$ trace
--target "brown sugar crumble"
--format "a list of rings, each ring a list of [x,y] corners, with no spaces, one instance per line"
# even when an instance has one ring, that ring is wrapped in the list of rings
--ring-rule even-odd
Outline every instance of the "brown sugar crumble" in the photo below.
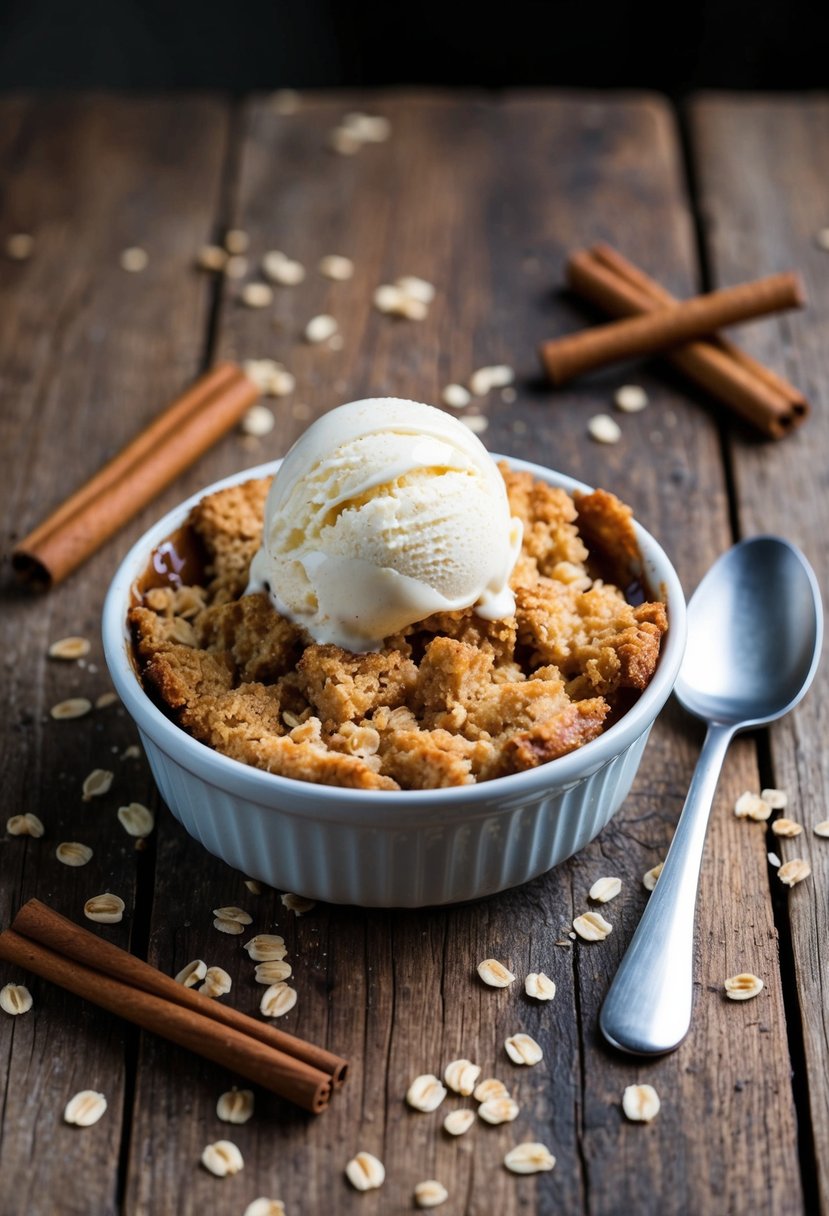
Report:
[[[512,513],[524,522],[524,543],[510,583],[516,595],[515,617],[486,622],[471,609],[435,614],[387,638],[380,652],[359,654],[312,642],[303,629],[278,614],[264,593],[245,595],[249,565],[259,545],[268,479],[255,480],[208,495],[192,512],[189,522],[207,554],[203,586],[155,587],[128,614],[145,685],[184,730],[227,756],[276,774],[310,782],[362,789],[435,788],[468,784],[527,770],[570,752],[599,735],[647,685],[655,669],[668,618],[661,602],[629,603],[620,587],[597,576],[599,570],[622,577],[636,548],[630,509],[606,491],[571,495],[502,465]]]

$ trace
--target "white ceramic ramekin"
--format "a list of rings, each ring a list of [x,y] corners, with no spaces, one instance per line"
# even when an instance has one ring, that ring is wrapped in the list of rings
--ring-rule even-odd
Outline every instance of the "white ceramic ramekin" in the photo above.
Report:
[[[134,581],[144,573],[153,549],[183,524],[192,506],[207,493],[250,478],[274,474],[278,461],[241,472],[208,487],[166,515],[135,544],[118,569],[108,593],[103,614],[104,650],[115,688],[136,723],[161,795],[188,832],[211,852],[249,876],[276,887],[316,899],[367,906],[427,906],[479,898],[525,882],[566,859],[596,836],[628,794],[653,722],[673,689],[685,645],[685,603],[678,577],[663,550],[645,530],[636,525],[645,581],[668,605],[669,625],[655,677],[630,710],[601,736],[572,753],[532,770],[469,786],[417,791],[364,791],[311,784],[272,775],[219,754],[177,727],[146,695],[133,664],[126,620]],[[509,465],[569,491],[589,487],[537,465],[510,458]]]

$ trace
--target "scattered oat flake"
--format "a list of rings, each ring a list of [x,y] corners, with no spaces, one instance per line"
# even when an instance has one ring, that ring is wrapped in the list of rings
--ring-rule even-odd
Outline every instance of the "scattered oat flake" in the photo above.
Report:
[[[779,868],[782,863],[780,857],[776,853],[772,852],[768,852],[767,857],[770,865],[775,868]]]
[[[54,720],[65,720],[78,718],[87,714],[92,710],[92,704],[89,699],[82,697],[77,697],[68,699],[51,706],[50,715]]]
[[[443,1102],[448,1090],[434,1074],[424,1074],[415,1078],[408,1088],[406,1095],[406,1102],[415,1109],[422,1112],[432,1112]]]
[[[214,916],[226,920],[234,921],[242,925],[248,925],[252,923],[252,917],[244,909],[233,906],[227,906],[213,909]]]
[[[602,903],[608,902],[614,898],[620,893],[622,885],[621,879],[617,877],[601,877],[594,883],[589,892],[589,897],[592,901]]]
[[[389,314],[399,313],[405,299],[405,294],[398,286],[387,284],[382,284],[373,292],[373,303],[375,308],[382,313]]]
[[[792,887],[810,876],[812,871],[809,862],[800,858],[795,858],[788,861],[781,866],[777,872],[779,880],[788,886]]]
[[[39,838],[44,835],[45,829],[41,820],[32,813],[28,812],[10,817],[6,825],[6,830],[9,835],[16,836],[29,836],[33,838]]]
[[[556,985],[545,973],[529,973],[525,980],[525,991],[527,995],[537,1000],[544,1001],[551,1000],[555,997]]]
[[[244,230],[236,228],[227,231],[224,241],[224,246],[228,253],[235,255],[243,254],[247,252],[250,244],[249,234]]]
[[[0,1008],[9,1015],[16,1016],[26,1013],[32,1008],[33,999],[26,985],[9,983],[0,988]]]
[[[320,344],[327,341],[337,332],[338,324],[335,318],[327,314],[321,314],[314,317],[307,323],[304,333],[306,341],[312,344]]]
[[[244,434],[257,438],[261,438],[270,433],[275,425],[275,417],[273,413],[268,407],[261,404],[255,404],[243,416],[240,424],[240,428]]]
[[[361,112],[350,112],[343,118],[341,127],[360,143],[376,143],[385,142],[391,134],[391,123],[386,117],[371,115]]]
[[[84,657],[89,654],[91,647],[89,640],[79,636],[68,636],[52,643],[48,649],[48,656],[59,660],[72,661]]]
[[[653,890],[661,874],[665,862],[660,862],[655,866],[644,874],[642,881],[645,888],[649,891]]]
[[[385,1178],[385,1169],[381,1161],[373,1155],[365,1151],[360,1151],[348,1163],[345,1168],[346,1177],[358,1191],[366,1191],[380,1187],[383,1183]]]
[[[118,702],[119,698],[114,691],[108,690],[97,697],[94,704],[96,709],[104,709]]]
[[[206,243],[199,251],[196,258],[196,265],[203,270],[213,272],[220,272],[224,270],[228,259],[228,253],[223,247]]]
[[[217,966],[212,966],[207,968],[203,981],[198,989],[199,993],[210,998],[217,998],[229,992],[232,986],[232,980],[228,972]]]
[[[175,982],[179,983],[188,988],[193,987],[204,979],[207,973],[207,966],[204,960],[198,959],[194,959],[178,972],[175,977]]]
[[[815,237],[815,240],[818,247],[826,251],[829,251],[829,226],[818,230]]]
[[[470,414],[461,417],[459,421],[469,429],[474,434],[482,434],[489,428],[489,420],[485,415],[475,414]]]
[[[829,820],[824,820],[814,825],[813,832],[820,837],[825,838],[829,837]]]
[[[247,307],[253,309],[265,308],[271,305],[273,301],[273,290],[267,283],[253,282],[245,285],[240,295],[241,302]]]
[[[788,795],[786,791],[774,788],[766,788],[761,791],[761,798],[768,803],[772,810],[778,810],[785,809],[788,803]]]
[[[469,392],[463,385],[456,383],[450,383],[444,387],[441,396],[442,403],[448,408],[453,409],[461,409],[467,406],[471,400],[471,396]]]
[[[362,145],[361,141],[357,138],[346,128],[342,126],[339,126],[330,130],[328,143],[331,149],[340,155],[353,155],[361,149]]]
[[[218,1177],[233,1176],[243,1169],[244,1161],[239,1148],[232,1142],[225,1140],[220,1140],[206,1146],[201,1155],[201,1162],[209,1172]]]
[[[514,370],[507,365],[493,365],[479,368],[469,378],[469,391],[476,396],[486,396],[493,388],[504,388],[512,384],[514,380]]]
[[[31,257],[34,251],[35,244],[33,236],[27,233],[16,233],[6,237],[5,248],[6,255],[11,259],[18,261],[24,261]]]
[[[234,1088],[221,1094],[217,1102],[216,1111],[217,1116],[220,1120],[235,1124],[244,1124],[251,1118],[254,1112],[254,1094],[252,1090]]]
[[[285,958],[287,951],[285,947],[284,938],[278,935],[260,934],[249,940],[243,947],[248,953],[250,958],[257,962],[276,960],[281,960]]]
[[[473,1093],[474,1099],[480,1103],[497,1098],[506,1098],[510,1096],[509,1092],[505,1084],[497,1078],[486,1078],[477,1085]]]
[[[529,1035],[525,1033],[518,1033],[508,1037],[504,1044],[507,1054],[512,1061],[519,1065],[532,1066],[541,1061],[543,1057],[543,1051],[539,1044]]]
[[[91,771],[82,784],[82,797],[85,802],[105,794],[110,790],[114,779],[114,773],[108,770],[96,769]]]
[[[255,970],[255,982],[268,986],[288,979],[292,973],[292,968],[290,964],[281,960],[269,960],[257,964]]]
[[[757,996],[764,987],[762,979],[750,973],[741,973],[725,980],[724,985],[726,996],[730,999],[736,1001],[743,1001]]]
[[[299,262],[287,256],[282,251],[274,250],[265,254],[262,263],[262,272],[271,282],[281,286],[296,286],[304,280],[306,274],[304,266]]]
[[[481,1074],[481,1067],[464,1058],[460,1058],[450,1062],[444,1069],[443,1079],[447,1087],[454,1092],[466,1096],[471,1095]]]
[[[293,893],[284,893],[281,897],[281,902],[284,907],[298,916],[305,914],[316,906],[316,901]]]
[[[130,273],[139,273],[146,269],[149,262],[147,251],[140,247],[130,247],[123,250],[120,256],[120,264],[122,269]]]
[[[556,1159],[543,1144],[536,1142],[525,1142],[508,1151],[504,1158],[504,1164],[511,1172],[519,1174],[529,1174],[552,1170],[556,1164]]]
[[[420,277],[411,275],[404,275],[397,279],[395,285],[409,298],[427,305],[433,301],[436,293],[434,285]]]
[[[779,837],[789,838],[798,836],[802,833],[803,829],[801,825],[790,819],[783,817],[778,819],[771,824],[771,829],[773,833]]]
[[[75,1094],[65,1106],[63,1117],[65,1122],[79,1126],[90,1126],[98,1122],[107,1109],[107,1101],[104,1094],[90,1090],[84,1090]]]
[[[630,1121],[649,1122],[658,1114],[661,1104],[659,1097],[655,1089],[648,1084],[626,1086],[622,1100],[623,1112]]]
[[[583,940],[591,942],[604,940],[612,930],[612,925],[597,912],[588,912],[575,918],[573,922],[573,927],[576,932]]]
[[[516,978],[502,963],[494,959],[487,959],[478,964],[477,971],[480,978],[489,986],[502,988],[510,985]]]
[[[648,395],[642,387],[637,385],[624,385],[619,388],[614,395],[614,403],[622,412],[631,413],[642,411],[649,403]]]
[[[247,890],[254,895],[261,895],[263,892],[263,886],[257,880],[251,879],[245,879],[244,884]]]
[[[423,1209],[433,1208],[442,1205],[449,1197],[449,1192],[443,1184],[436,1180],[431,1179],[420,1182],[415,1186],[413,1194],[416,1205]]]
[[[251,1202],[244,1211],[243,1216],[286,1216],[286,1211],[283,1201],[273,1199],[266,1197],[258,1197]]]
[[[321,258],[318,264],[319,271],[323,276],[335,281],[346,281],[352,278],[354,271],[354,263],[350,258],[332,253]]]
[[[589,435],[594,441],[604,444],[616,444],[621,438],[622,433],[618,423],[608,414],[599,414],[594,416],[589,420],[587,429]]]
[[[454,1136],[458,1136],[466,1133],[471,1127],[475,1121],[476,1115],[474,1111],[467,1108],[454,1110],[447,1114],[443,1122],[443,1127],[447,1134]]]
[[[282,1016],[290,1011],[296,1004],[298,997],[297,991],[283,982],[278,982],[267,988],[260,1001],[260,1011],[264,1016],[273,1018]]]
[[[744,791],[734,804],[734,815],[739,818],[749,818],[756,821],[764,821],[770,818],[772,807],[761,796],[751,791]]]
[[[226,278],[233,280],[241,280],[247,274],[249,265],[247,257],[240,255],[233,255],[228,257],[225,263],[224,272]]]
[[[55,852],[56,857],[62,864],[72,867],[82,867],[90,861],[93,855],[93,850],[88,846],[80,842],[68,841],[59,843]]]
[[[104,924],[117,923],[122,920],[125,907],[124,900],[110,892],[89,898],[84,905],[84,914],[88,919]]]
[[[490,1124],[495,1125],[513,1121],[521,1111],[516,1101],[508,1096],[488,1098],[480,1104],[478,1111],[478,1117]]]
[[[125,806],[118,808],[117,815],[119,821],[129,835],[135,837],[147,837],[153,830],[155,821],[153,812],[141,803],[133,802]]]

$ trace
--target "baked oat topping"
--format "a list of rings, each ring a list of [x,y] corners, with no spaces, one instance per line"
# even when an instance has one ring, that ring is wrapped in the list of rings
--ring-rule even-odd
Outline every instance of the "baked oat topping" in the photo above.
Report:
[[[359,654],[311,642],[302,629],[277,613],[264,593],[245,595],[250,563],[259,545],[268,480],[256,480],[209,495],[192,512],[190,526],[207,554],[201,608],[189,619],[197,645],[188,647],[170,635],[170,612],[149,593],[129,614],[145,684],[186,731],[224,754],[273,773],[306,781],[362,789],[437,788],[483,781],[531,769],[570,752],[598,736],[647,685],[655,669],[667,620],[662,603],[630,604],[606,574],[618,566],[621,578],[637,551],[630,510],[603,490],[573,497],[525,474],[503,469],[512,514],[522,521],[525,541],[510,583],[517,599],[515,617],[486,622],[471,609],[435,614],[387,638],[381,651]]]

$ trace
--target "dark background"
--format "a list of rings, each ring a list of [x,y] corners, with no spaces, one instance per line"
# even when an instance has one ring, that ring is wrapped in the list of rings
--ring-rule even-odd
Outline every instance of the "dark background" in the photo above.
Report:
[[[825,0],[705,0],[659,5],[620,0],[501,0],[497,3],[416,2],[347,0],[109,0],[0,0],[0,88],[218,88],[239,92],[282,87],[377,86],[400,84],[501,87],[516,85],[616,87],[649,87],[677,96],[698,87],[773,89],[823,88],[829,81],[829,3]]]

